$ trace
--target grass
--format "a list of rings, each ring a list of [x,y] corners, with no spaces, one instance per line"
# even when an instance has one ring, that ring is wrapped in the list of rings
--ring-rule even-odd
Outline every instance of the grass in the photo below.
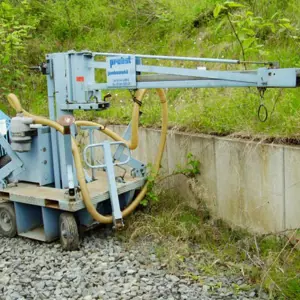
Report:
[[[276,235],[254,235],[238,228],[230,228],[225,222],[211,218],[208,211],[203,203],[199,201],[200,208],[196,210],[188,206],[188,202],[178,198],[175,191],[171,191],[159,193],[159,202],[151,204],[134,214],[126,221],[127,227],[121,234],[122,239],[129,239],[132,243],[152,240],[154,244],[156,256],[173,272],[180,270],[180,273],[201,284],[203,276],[218,276],[219,274],[239,276],[246,278],[247,284],[233,285],[232,290],[236,293],[241,290],[248,290],[256,287],[257,293],[261,290],[267,292],[271,299],[300,299],[300,254],[299,250],[284,233]],[[191,261],[193,266],[191,269]]]
[[[269,117],[266,122],[260,122],[257,115],[260,98],[257,91],[253,89],[241,89],[237,90],[231,89],[205,89],[201,90],[185,90],[184,92],[172,91],[167,91],[167,96],[169,100],[169,126],[181,130],[223,135],[235,133],[254,136],[259,134],[278,137],[297,136],[299,131],[299,103],[294,91],[268,91],[265,98],[265,104],[268,110]],[[102,113],[101,117],[108,119],[112,123],[122,124],[130,121],[131,117],[131,100],[123,94],[116,93],[112,100],[112,108]],[[161,120],[159,102],[156,96],[151,93],[145,100],[142,108],[143,114],[141,118],[141,125],[147,127],[159,127]]]
[[[93,51],[102,51],[170,55],[227,58],[241,58],[241,49],[226,19],[214,19],[213,11],[217,3],[224,3],[219,0],[198,1],[194,0],[170,0],[112,1],[88,0],[82,3],[75,0],[44,1],[42,6],[40,1],[32,0],[29,4],[31,17],[38,19],[38,25],[24,42],[23,58],[25,57],[22,81],[22,89],[2,79],[1,88],[6,91],[12,91],[19,95],[22,101],[29,110],[36,114],[47,115],[46,84],[45,78],[26,70],[26,66],[31,66],[43,61],[46,53],[62,51],[89,49]],[[264,123],[258,122],[257,111],[260,100],[256,89],[242,88],[244,89],[192,89],[168,90],[170,126],[182,130],[224,135],[234,133],[254,136],[258,134],[279,137],[299,136],[299,90],[294,89],[276,90],[267,90],[265,104],[269,112],[269,119]],[[299,45],[300,9],[297,0],[287,1],[247,0],[241,1],[246,7],[232,12],[234,23],[237,30],[242,23],[235,16],[244,16],[248,10],[252,10],[255,16],[260,16],[264,22],[271,20],[276,28],[275,32],[267,32],[255,25],[262,51],[256,51],[255,47],[245,52],[248,60],[270,60],[280,61],[282,67],[300,67]],[[131,117],[132,103],[128,92],[113,91],[112,108],[102,113],[79,113],[76,117],[94,119],[100,116],[107,119],[112,123],[127,123]],[[160,113],[159,102],[151,92],[143,105],[144,114],[141,120],[142,125],[155,127],[160,125]],[[277,23],[279,18],[288,18],[294,30],[284,30]],[[2,92],[0,108],[12,114]],[[233,67],[216,64],[207,64],[210,69],[224,69]],[[13,6],[24,5],[12,0],[5,0]],[[187,63],[188,67],[197,67],[195,63]],[[27,19],[21,15],[20,22]],[[271,19],[276,12],[279,16]],[[167,65],[177,65],[163,62]],[[22,66],[18,65],[21,71]]]

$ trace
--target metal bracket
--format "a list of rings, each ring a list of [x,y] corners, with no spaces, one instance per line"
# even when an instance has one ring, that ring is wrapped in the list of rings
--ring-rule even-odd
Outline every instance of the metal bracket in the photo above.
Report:
[[[128,165],[132,168],[131,172],[131,176],[134,177],[144,177],[146,172],[146,169],[145,164],[138,160],[133,158],[132,157],[128,163]],[[114,155],[114,159],[117,160],[125,160],[126,158],[126,154],[123,153],[125,148],[123,144],[122,144],[120,145],[119,145]],[[123,135],[123,137],[125,140],[129,140],[131,137],[131,122],[127,127]]]
[[[84,160],[87,166],[92,169],[105,168],[107,168],[106,160],[105,155],[106,154],[105,152],[108,144],[109,146],[114,145],[120,145],[124,146],[124,148],[128,150],[128,155],[127,155],[125,160],[118,162],[112,162],[113,167],[114,166],[118,166],[127,164],[130,161],[131,157],[130,149],[128,147],[124,142],[114,142],[104,141],[103,143],[91,144],[85,147],[83,154]],[[87,158],[87,152],[90,148],[91,150],[96,147],[103,147],[104,149],[104,155],[105,163],[103,164],[94,165],[90,164]],[[113,159],[113,156],[111,156],[111,159]]]
[[[76,173],[76,169],[74,167],[73,158],[71,154],[72,154],[72,126],[74,126],[74,124],[75,118],[71,115],[64,115],[59,118],[58,123],[64,127],[64,133],[61,139],[64,147],[64,158],[67,178],[64,178],[63,183],[63,187],[69,189],[69,193],[70,199],[74,200],[75,194],[75,188],[77,185]]]
[[[114,166],[118,166],[127,164],[131,158],[130,150],[126,144],[122,142],[114,142],[104,141],[103,143],[93,144],[86,146],[83,152],[83,157],[85,162],[91,169],[104,168],[106,172],[107,176],[112,211],[114,226],[117,228],[123,227],[123,220],[121,211],[120,206],[118,194],[116,181],[115,177]],[[87,156],[87,151],[97,147],[103,147],[104,155],[104,164],[93,165],[88,161]],[[113,156],[111,150],[111,145],[121,145],[121,144],[125,146],[128,150],[128,155],[125,161],[118,162],[113,162]]]
[[[11,178],[12,178],[21,172],[24,171],[23,164],[21,160],[17,155],[11,148],[11,146],[5,138],[0,134],[0,145],[11,159],[11,161],[0,169],[0,177],[2,189],[6,187],[6,178],[10,177]]]

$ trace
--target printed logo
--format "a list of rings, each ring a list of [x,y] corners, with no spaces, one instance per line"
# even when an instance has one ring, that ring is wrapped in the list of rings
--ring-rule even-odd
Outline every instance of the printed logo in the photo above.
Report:
[[[124,57],[112,59],[110,59],[110,68],[112,68],[112,66],[117,65],[131,64],[131,58],[129,55],[128,57]]]

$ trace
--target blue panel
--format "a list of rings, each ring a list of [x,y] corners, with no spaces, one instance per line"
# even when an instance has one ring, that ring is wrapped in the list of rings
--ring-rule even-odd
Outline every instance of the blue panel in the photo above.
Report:
[[[0,170],[0,183],[2,180],[2,184],[0,184],[1,189],[5,186],[5,183],[3,187],[3,181],[8,178],[7,177],[11,176],[15,178],[22,170],[23,172],[22,162],[13,150],[12,150],[10,145],[6,139],[0,134],[0,146],[7,154],[11,159],[11,161],[3,167]]]
[[[70,112],[63,112],[60,107],[61,104],[65,104],[67,99],[71,99],[72,97],[71,77],[69,73],[69,58],[68,54],[64,53],[56,53],[47,56],[47,59],[51,59],[52,63],[53,69],[54,74],[52,83],[54,88],[55,94],[55,103],[56,113],[54,117],[54,112],[52,112],[51,117],[52,120],[56,120],[60,118],[63,114],[73,114]],[[59,159],[60,179],[62,182],[62,187],[68,187],[67,170],[65,160],[65,150],[63,141],[61,133],[57,133],[57,142]],[[56,141],[51,145],[54,149]],[[50,76],[47,77],[51,80]]]
[[[73,164],[72,147],[72,138],[71,134],[65,134],[61,136],[61,141],[63,142],[64,150],[64,155],[63,160],[66,166],[67,172],[67,177],[62,179],[63,184],[63,188],[74,189],[75,187],[75,181],[77,187],[77,182],[75,173],[75,169]]]
[[[7,129],[11,128],[10,127],[10,117],[9,117],[4,113],[0,110],[0,120],[4,120],[2,119],[6,120]]]
[[[57,143],[58,145],[57,137],[57,133],[55,129],[51,127],[51,150],[52,154],[53,166],[55,182],[55,188],[61,188],[61,183],[60,168],[59,161],[58,150]],[[47,80],[48,100],[49,116],[51,120],[56,120],[55,113],[55,96],[54,98],[55,93],[54,82],[52,78],[52,76],[47,76]],[[52,64],[48,62],[51,68]]]
[[[9,129],[10,125],[10,118],[4,113],[0,110],[0,120],[5,120],[6,122],[6,126],[7,130]],[[0,145],[0,157],[4,156],[6,153],[6,152]],[[5,133],[4,137],[7,141],[8,139],[8,135],[6,134]]]
[[[54,183],[53,160],[52,156],[51,141],[51,136],[49,127],[45,127],[38,128],[38,135],[32,138],[32,143],[31,150],[28,152],[18,153],[19,158],[20,157],[24,164],[25,171],[18,175],[18,180],[23,181],[37,183],[41,185],[48,185]]]
[[[133,190],[126,192],[119,195],[118,194],[120,206],[121,210],[125,209],[126,206],[132,201],[135,194],[136,190]],[[106,200],[106,201],[99,202],[97,206],[97,211],[102,214],[105,215],[111,215],[112,213],[112,208],[110,200]]]
[[[15,207],[16,219],[18,233],[22,233],[26,232],[43,225],[41,207],[33,205],[25,204],[16,202],[14,203]]]
[[[58,238],[59,236],[59,217],[61,213],[61,211],[56,209],[46,207],[42,207],[42,213],[44,225],[44,230],[46,241],[52,241]]]
[[[120,206],[122,210],[127,206],[128,206],[133,199],[135,192],[135,190],[130,190],[132,191],[129,191],[119,195]]]
[[[76,216],[78,217],[79,221],[80,224],[88,227],[89,226],[93,224],[94,222],[93,218],[92,217],[86,209],[82,209],[82,210],[76,212]]]
[[[6,155],[6,152],[4,148],[3,147],[2,148],[0,144],[0,157],[2,157]],[[2,137],[7,140],[8,140],[8,135],[7,134]]]

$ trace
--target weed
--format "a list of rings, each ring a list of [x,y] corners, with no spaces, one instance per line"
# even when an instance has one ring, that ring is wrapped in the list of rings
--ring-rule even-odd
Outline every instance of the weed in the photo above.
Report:
[[[146,206],[150,203],[154,203],[159,201],[159,197],[156,190],[155,191],[155,186],[157,182],[156,179],[156,173],[158,173],[153,170],[153,165],[148,163],[147,167],[148,171],[147,172],[147,192],[145,198],[141,201],[141,205]],[[197,161],[192,153],[188,153],[187,156],[187,164],[185,167],[181,166],[178,165],[176,170],[171,176],[178,174],[183,174],[188,177],[192,178],[199,174],[200,174],[200,163],[198,159]],[[190,222],[190,218],[185,219],[189,222]],[[164,178],[159,178],[159,180],[164,180]],[[170,175],[165,176],[170,178]]]
[[[176,171],[173,173],[178,174],[183,174],[188,177],[192,177],[192,178],[199,174],[200,174],[200,161],[196,159],[192,153],[188,153],[187,156],[187,163],[186,167],[183,167],[179,165],[177,165]]]
[[[161,0],[153,1],[145,0],[132,2],[123,0],[113,2],[96,0],[89,0],[82,2],[76,0],[40,1],[18,1],[6,0],[1,2],[2,45],[0,58],[2,99],[0,106],[7,113],[9,109],[5,97],[6,92],[13,91],[19,95],[26,108],[36,114],[47,115],[47,91],[44,77],[26,71],[28,66],[36,65],[44,59],[46,53],[63,51],[88,49],[97,51],[160,54],[186,56],[219,57],[240,58],[241,48],[233,32],[222,7],[216,19],[213,15],[217,3],[226,8],[230,15],[230,19],[242,43],[247,60],[281,61],[281,67],[300,67],[299,44],[299,18],[300,8],[296,0],[288,1],[245,1],[227,2],[215,0],[198,1],[194,0]],[[260,133],[275,136],[292,136],[298,134],[299,114],[299,90],[285,89],[277,100],[278,91],[266,91],[265,104],[270,113],[275,106],[274,112],[267,122],[261,124],[257,119],[257,110],[259,103],[259,97],[255,89],[221,89],[192,89],[168,90],[170,126],[175,126],[179,129],[206,133],[227,134],[235,132],[253,135]],[[101,116],[113,123],[127,123],[131,117],[131,100],[126,92],[112,91],[111,109],[101,112]],[[154,96],[150,94],[145,98],[141,125],[156,127],[160,125],[160,107]],[[207,65],[209,69],[231,70],[239,67],[217,64]],[[94,119],[98,117],[98,112],[80,113],[75,114],[80,118]],[[184,66],[174,62],[160,61],[163,66]],[[200,65],[189,61],[185,66],[195,68]]]
[[[152,164],[148,164],[147,166],[148,170],[147,174],[147,192],[144,198],[140,203],[141,205],[146,206],[150,203],[157,202],[158,202],[159,199],[157,194],[154,188],[155,186],[156,173],[153,169],[153,165]]]
[[[232,228],[223,221],[204,217],[205,212],[200,212],[189,207],[187,203],[174,192],[169,191],[159,195],[160,201],[151,205],[151,210],[142,210],[131,216],[127,223],[128,227],[123,234],[132,241],[150,239],[155,242],[155,252],[158,258],[169,267],[172,272],[187,270],[185,274],[188,278],[201,283],[202,276],[214,276],[221,272],[226,275],[239,274],[246,279],[248,283],[232,286],[232,292],[246,291],[260,285],[271,297],[281,299],[298,299],[300,282],[299,272],[300,268],[300,252],[291,244],[284,234],[259,236],[251,234],[238,228]],[[191,270],[191,260],[195,267]],[[218,287],[210,287],[211,291]]]

